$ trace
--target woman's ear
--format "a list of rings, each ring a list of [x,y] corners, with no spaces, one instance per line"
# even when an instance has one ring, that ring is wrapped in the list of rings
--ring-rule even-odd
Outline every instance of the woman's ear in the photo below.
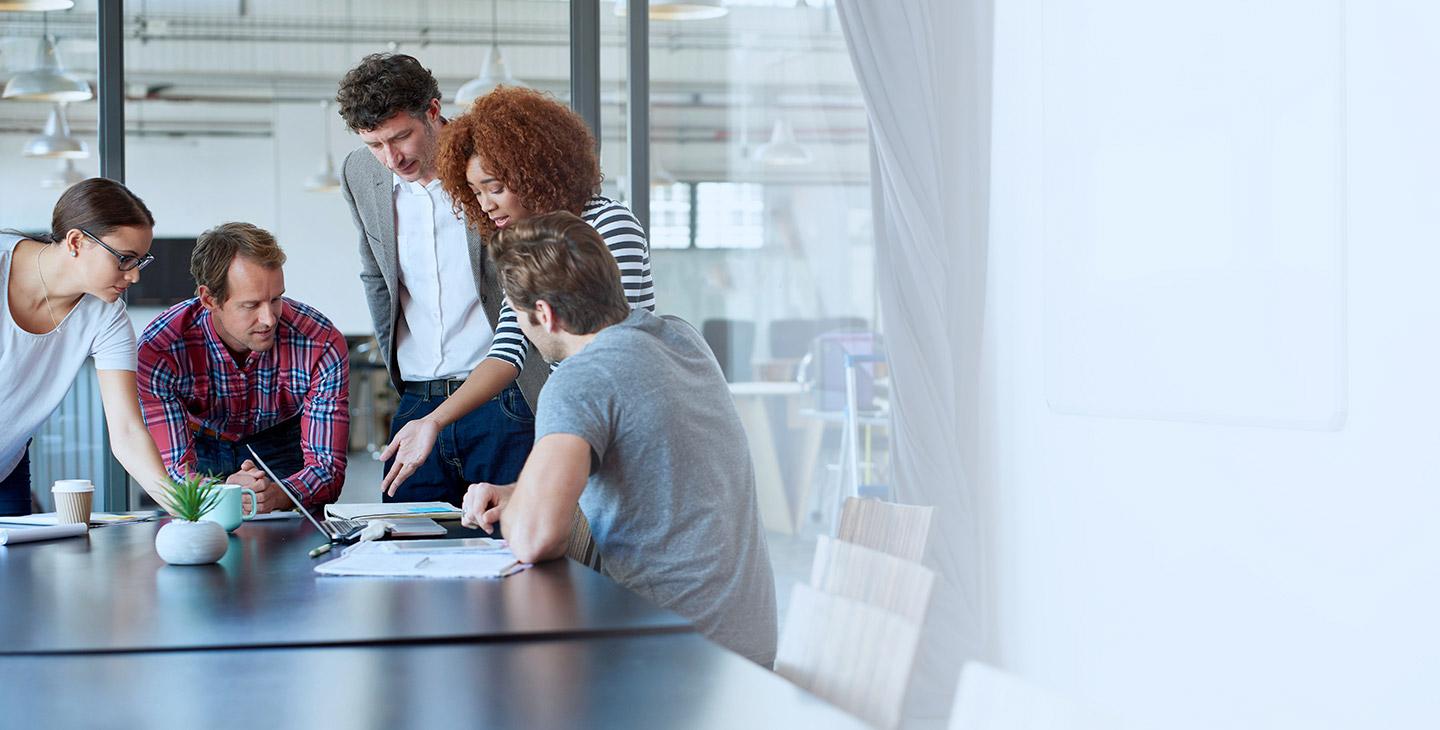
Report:
[[[67,233],[65,237],[60,243],[65,249],[69,256],[73,257],[77,256],[81,246],[85,241],[84,235],[77,229],[70,229]]]

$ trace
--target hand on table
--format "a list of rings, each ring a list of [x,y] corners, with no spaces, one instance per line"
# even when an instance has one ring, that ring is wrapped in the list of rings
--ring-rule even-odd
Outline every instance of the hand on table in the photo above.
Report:
[[[382,461],[395,457],[393,465],[382,481],[382,491],[388,496],[394,496],[396,489],[422,465],[430,453],[442,428],[436,421],[426,418],[409,421],[397,432],[380,457]]]
[[[251,460],[247,459],[242,463],[240,471],[228,477],[225,483],[234,484],[251,489],[255,492],[258,503],[257,513],[261,514],[291,508],[295,505],[283,492],[280,487],[268,478]],[[250,510],[250,495],[242,493],[242,510],[248,514]]]
[[[470,484],[462,503],[462,525],[473,528],[478,527],[488,533],[493,533],[495,524],[500,521],[502,512],[514,491],[514,485],[503,486],[486,483]]]

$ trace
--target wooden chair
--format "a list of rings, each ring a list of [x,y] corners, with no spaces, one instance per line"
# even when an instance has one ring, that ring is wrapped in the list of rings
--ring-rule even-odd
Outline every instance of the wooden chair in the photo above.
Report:
[[[572,528],[566,552],[566,556],[599,572],[601,568],[601,559],[587,519],[581,510],[577,506],[572,524]]]
[[[824,536],[819,536],[809,585],[826,593],[863,602],[899,615],[918,626],[923,625],[935,579],[934,572],[918,564],[873,549]]]
[[[933,507],[906,505],[870,499],[848,497],[844,504],[837,536],[841,540],[878,550],[903,559],[918,563],[922,560],[933,516]]]
[[[919,639],[920,626],[895,613],[852,599],[831,595],[805,584],[795,585],[777,651],[775,671],[792,682],[870,724],[883,728],[894,728],[899,721]]]
[[[967,662],[962,672],[948,726],[949,730],[1112,730],[1126,726],[1116,718],[1108,717],[1092,708],[1083,706],[1067,698],[1037,687],[1018,676],[979,662]]]

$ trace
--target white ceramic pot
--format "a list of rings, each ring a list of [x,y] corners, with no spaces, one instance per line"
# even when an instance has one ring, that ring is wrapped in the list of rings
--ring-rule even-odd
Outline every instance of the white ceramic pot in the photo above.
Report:
[[[173,519],[160,528],[155,539],[156,551],[165,562],[174,565],[199,565],[215,563],[225,554],[228,548],[227,532],[219,523],[205,521],[195,522]]]

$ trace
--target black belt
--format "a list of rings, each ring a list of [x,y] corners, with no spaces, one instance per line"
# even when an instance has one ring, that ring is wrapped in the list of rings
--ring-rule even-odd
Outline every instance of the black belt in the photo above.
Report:
[[[408,381],[404,382],[403,393],[426,397],[447,397],[454,394],[465,383],[465,379],[449,379],[447,380],[435,380],[414,382]]]

